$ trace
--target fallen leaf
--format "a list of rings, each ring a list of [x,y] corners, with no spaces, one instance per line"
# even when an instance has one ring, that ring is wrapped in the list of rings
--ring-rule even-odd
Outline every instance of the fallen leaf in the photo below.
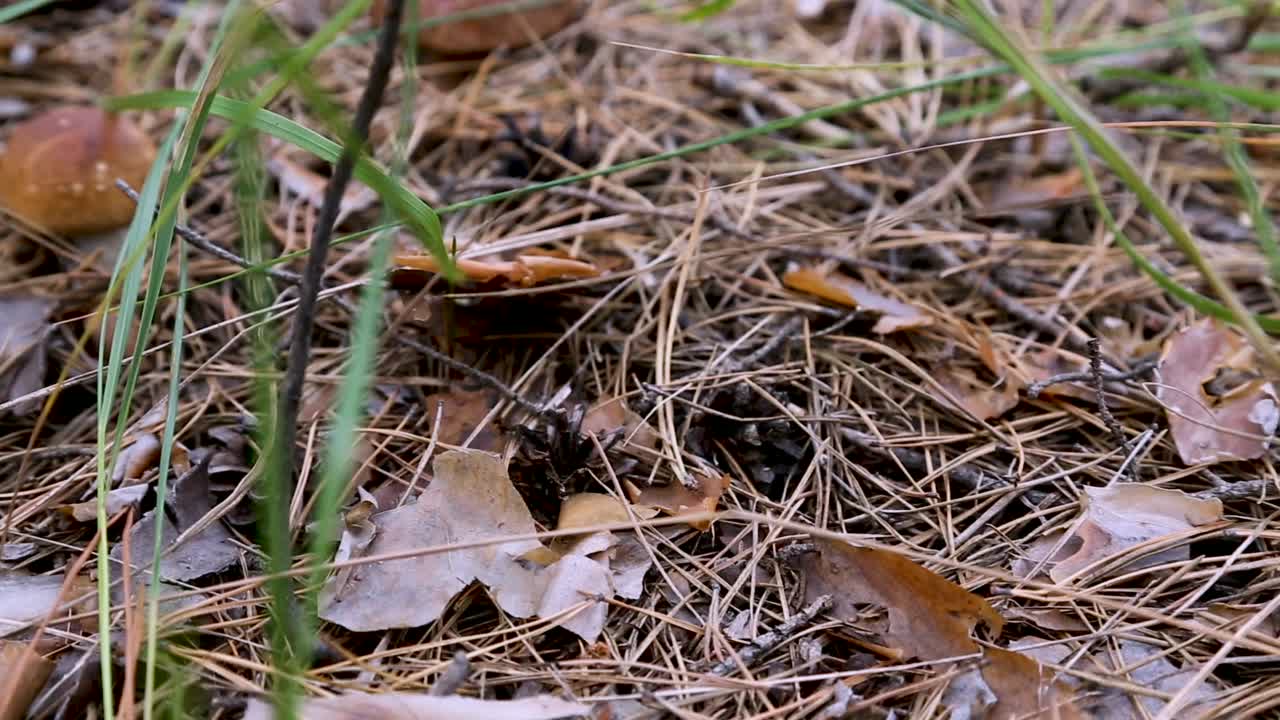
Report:
[[[965,371],[955,371],[943,369],[936,372],[936,380],[962,405],[958,410],[984,421],[999,417],[1015,407],[1019,402],[1020,384],[1008,377],[995,388],[979,380],[973,373]],[[942,399],[948,406],[953,404],[944,397]]]
[[[35,554],[37,547],[35,543],[6,543],[0,546],[0,562],[15,562],[23,560]]]
[[[212,456],[206,456],[205,460],[177,479],[172,487],[168,503],[171,516],[167,516],[162,533],[164,552],[160,562],[161,579],[176,582],[189,581],[224,570],[236,562],[240,556],[240,550],[220,520],[215,520],[180,545],[173,546],[178,537],[201,521],[213,508],[209,485],[208,463]],[[154,550],[155,529],[157,508],[145,514],[134,526],[129,537],[132,567],[139,578],[150,572]],[[112,548],[111,559],[120,563],[123,552],[123,542]]]
[[[991,185],[979,187],[978,191],[990,213],[1015,213],[1022,210],[1036,209],[1055,202],[1070,199],[1081,195],[1085,192],[1082,171],[1076,166],[1063,172],[1028,178],[1011,175]]]
[[[1164,649],[1137,640],[1119,639],[1119,658],[1115,658],[1112,651],[1104,648],[1091,657],[1099,672],[1109,676],[1117,675],[1141,687],[1172,695],[1182,690],[1196,675],[1195,668],[1179,668],[1163,656]],[[1095,717],[1111,720],[1142,720],[1159,715],[1166,703],[1160,698],[1117,691],[1104,692],[1095,710]],[[1189,703],[1182,708],[1178,717],[1193,718],[1209,717],[1217,694],[1215,687],[1207,680],[1202,680],[1192,690]],[[1119,672],[1127,667],[1128,673]]]
[[[1211,396],[1205,388],[1221,372],[1234,370],[1253,371],[1257,365],[1247,341],[1236,331],[1207,319],[1177,333],[1167,341],[1155,373],[1158,384],[1155,396],[1164,406],[1169,427],[1182,461],[1188,465],[1258,458],[1267,452],[1280,418],[1280,406],[1273,384],[1257,376],[1219,397]]]
[[[96,700],[101,701],[100,682],[101,675],[99,663],[100,653],[98,643],[92,639],[87,643],[60,654],[51,674],[39,695],[30,704],[26,717],[31,720],[85,718],[90,717],[88,707]]]
[[[834,601],[832,614],[844,618],[856,617],[859,613],[854,604],[873,604],[888,610],[889,624],[885,637],[886,643],[903,650],[908,657],[930,660],[972,654],[978,650],[971,633],[978,624],[986,626],[993,636],[1000,633],[1005,621],[985,600],[898,554],[876,549],[855,547],[847,543],[815,538],[818,554],[805,557],[803,572],[807,580],[806,595],[808,603],[830,593]]]
[[[817,296],[826,300],[854,308],[870,310],[881,315],[872,330],[878,334],[887,334],[901,330],[932,325],[933,319],[917,306],[880,294],[848,276],[835,272],[823,273],[811,268],[796,268],[785,272],[782,281],[789,288]]]
[[[580,428],[584,433],[592,433],[601,439],[615,432],[622,431],[624,442],[649,450],[656,450],[659,444],[660,436],[643,418],[628,407],[623,397],[619,396],[600,403],[589,409],[583,419]]]
[[[324,699],[307,699],[298,710],[298,717],[308,720],[366,720],[374,718],[381,720],[471,720],[476,717],[491,720],[551,720],[585,716],[590,711],[587,706],[547,695],[542,695],[514,700],[490,700],[456,696],[438,696],[392,692],[375,694],[351,693]],[[244,720],[272,720],[275,716],[270,703],[251,698],[244,714]]]
[[[451,390],[428,395],[425,400],[427,416],[438,441],[446,445],[457,446],[464,442],[482,422],[495,404],[495,397],[492,392],[481,390],[477,391]],[[493,451],[498,449],[500,438],[493,424],[489,423],[483,426],[473,442],[469,445],[470,449]],[[436,421],[437,409],[442,403],[440,427],[436,432],[434,425]]]
[[[551,280],[597,277],[601,271],[592,263],[570,258],[528,253],[515,256],[515,260],[487,259],[483,260],[469,259],[456,259],[455,263],[461,273],[470,281],[477,283],[486,283],[497,280],[509,287],[529,287]],[[407,269],[438,273],[441,267],[435,257],[430,255],[397,255],[393,261],[396,266]]]
[[[28,624],[40,621],[57,608],[59,595],[65,579],[65,575],[32,575],[21,572],[0,572],[0,637],[10,635],[25,628]],[[66,599],[70,601],[85,595],[93,590],[94,584],[87,579],[76,577]],[[72,614],[75,609],[68,608],[63,614]]]
[[[1101,488],[1085,488],[1083,519],[1071,537],[1062,543],[1062,533],[1052,533],[1035,541],[1024,558],[1014,562],[1014,573],[1026,577],[1041,560],[1054,582],[1062,582],[1084,569],[1103,562],[1136,546],[1186,532],[1195,527],[1219,521],[1223,516],[1222,502],[1217,499],[1200,499],[1179,491],[1132,483],[1123,483]],[[1137,558],[1110,572],[1115,573],[1188,559],[1190,550],[1185,544]],[[1060,545],[1057,554],[1048,555]]]
[[[267,168],[277,179],[283,187],[312,206],[319,207],[322,203],[329,180],[305,167],[292,161],[283,155],[279,155],[267,161]],[[369,208],[377,199],[377,194],[365,185],[353,181],[345,191],[339,205],[338,223],[351,214]]]
[[[0,698],[0,720],[19,720],[25,716],[31,703],[44,686],[55,665],[37,652],[26,653],[29,643],[9,640],[0,640],[0,688],[8,687],[13,693],[7,697]]]
[[[1088,370],[1088,360],[1055,348],[1045,348],[1040,350],[1027,353],[1018,359],[1018,364],[1029,383],[1044,382],[1057,375]],[[1058,383],[1045,387],[1040,397],[1068,397],[1088,401],[1096,401],[1096,394],[1086,381]]]
[[[114,489],[108,492],[106,500],[106,515],[110,517],[129,507],[133,507],[140,503],[147,493],[149,486],[144,484],[137,484]],[[69,505],[60,506],[58,509],[79,522],[96,522],[98,504],[96,499]]]
[[[530,539],[458,549],[356,567],[352,574],[332,577],[322,592],[320,617],[357,632],[421,626],[437,619],[450,600],[475,580],[485,585],[500,608],[517,617],[550,617],[574,606],[580,609],[557,622],[591,642],[602,631],[607,598],[613,595],[607,556],[616,539],[609,533],[594,533],[581,538],[561,552],[550,554],[542,544]],[[371,556],[409,549],[460,544],[476,539],[532,534],[537,529],[527,507],[510,480],[500,457],[477,450],[449,451],[435,459],[433,479],[416,502],[371,517],[378,533],[366,551]],[[543,568],[527,558],[556,559]]]
[[[625,485],[629,496],[634,504],[656,508],[675,516],[716,510],[721,495],[729,485],[729,476],[700,471],[694,475],[698,486],[692,488],[677,481],[666,485],[652,485],[641,488],[626,480]],[[709,529],[711,524],[710,520],[697,520],[689,523],[690,527],[703,531]]]
[[[32,296],[0,295],[0,402],[7,402],[31,393],[43,387],[47,353],[46,343],[50,328],[49,317],[56,303],[51,299]],[[36,399],[19,405],[12,411],[17,415],[25,415],[40,407],[40,400]]]
[[[984,625],[994,637],[1000,634],[1005,620],[983,599],[896,553],[815,538],[818,554],[804,557],[801,567],[806,580],[806,596],[810,601],[825,594],[833,597],[832,615],[850,620],[861,616],[857,604],[872,604],[888,611],[888,626],[884,633],[885,642],[905,655],[923,660],[937,660],[981,653],[979,668],[954,677],[943,698],[954,718],[981,717],[997,718],[1058,717],[1070,720],[1084,717],[1074,705],[1069,688],[1055,681],[1034,659],[999,648],[982,648],[972,636],[977,625]]]

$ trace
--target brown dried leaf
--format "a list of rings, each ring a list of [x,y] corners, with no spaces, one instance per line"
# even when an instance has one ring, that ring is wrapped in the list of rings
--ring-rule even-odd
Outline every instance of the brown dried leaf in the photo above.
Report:
[[[552,280],[597,277],[601,272],[594,264],[576,259],[531,253],[518,255],[514,260],[488,259],[456,259],[455,263],[462,274],[471,282],[484,283],[500,280],[505,287],[529,287]],[[439,273],[440,267],[435,257],[430,255],[397,255],[394,260],[395,265],[404,268]]]
[[[610,533],[594,533],[578,540],[559,552],[552,552],[533,539],[459,549],[362,566],[331,578],[322,592],[320,617],[354,631],[368,631],[424,625],[437,619],[451,599],[476,579],[485,585],[503,610],[518,617],[551,617],[571,608],[557,623],[593,642],[604,626],[607,599],[613,595],[607,553],[616,541]],[[416,548],[444,546],[497,536],[533,534],[537,527],[499,457],[479,450],[447,451],[434,461],[434,478],[416,502],[371,517],[377,533],[366,554],[377,555]],[[555,561],[546,567],[538,567],[530,558]]]
[[[53,663],[43,657],[38,651],[26,652],[29,643],[9,640],[0,640],[0,687],[12,688],[12,694],[7,697],[0,698],[0,720],[19,720],[24,717],[32,701],[44,686],[53,668]]]
[[[1054,348],[1046,348],[1031,352],[1019,358],[1018,365],[1028,380],[1033,383],[1046,381],[1053,376],[1086,370],[1088,366],[1088,361]],[[1088,385],[1077,382],[1051,384],[1042,391],[1041,396],[1068,397],[1088,401],[1096,401],[1096,395]]]
[[[7,402],[42,388],[46,365],[46,343],[49,331],[49,317],[55,305],[55,300],[40,297],[7,295],[0,297],[0,402]],[[15,414],[22,415],[32,412],[41,405],[38,400],[22,403],[14,409]]]
[[[1072,198],[1084,194],[1083,175],[1079,168],[1073,167],[1061,173],[1037,176],[1032,178],[1009,176],[995,184],[980,188],[979,195],[983,196],[990,212],[999,213],[1039,208],[1058,201]]]
[[[728,487],[730,480],[727,475],[719,475],[707,472],[699,472],[694,476],[698,486],[691,488],[677,481],[663,486],[648,486],[641,488],[627,481],[625,485],[632,502],[641,506],[648,506],[659,509],[673,516],[711,511],[716,509],[720,497]],[[705,531],[711,526],[710,520],[699,520],[688,523],[695,529]]]
[[[309,720],[364,720],[374,718],[381,720],[471,720],[476,717],[491,720],[551,720],[586,716],[589,711],[587,706],[546,695],[504,701],[455,696],[438,696],[392,692],[379,694],[349,693],[331,698],[305,700],[299,711],[299,717]],[[270,703],[254,699],[249,701],[243,720],[272,720],[275,716]]]
[[[997,648],[983,648],[982,678],[998,699],[987,716],[991,718],[1040,718],[1062,720],[1084,720],[1087,716],[1074,702],[1072,689],[1062,682],[1054,680],[1054,673],[1040,665],[1036,660],[1024,654]]]
[[[325,191],[328,185],[328,179],[293,161],[282,155],[278,155],[267,162],[267,168],[277,179],[284,188],[313,206],[318,207],[322,204]],[[344,193],[339,205],[338,222],[351,214],[369,208],[377,199],[377,194],[365,185],[353,181]]]
[[[649,450],[655,450],[659,444],[660,436],[643,418],[628,407],[622,397],[615,397],[591,408],[586,414],[581,425],[581,431],[593,433],[602,438],[622,429],[625,442]]]
[[[999,383],[998,388],[993,388],[978,379],[974,374],[964,371],[939,370],[936,374],[937,381],[960,402],[962,411],[984,421],[999,417],[1015,407],[1019,402],[1020,385],[1010,377]],[[943,397],[945,404],[952,404]]]
[[[1165,407],[1167,420],[1179,454],[1185,464],[1193,464],[1252,459],[1262,456],[1268,449],[1280,418],[1280,405],[1272,383],[1261,378],[1252,379],[1220,397],[1210,396],[1205,387],[1221,372],[1235,370],[1253,371],[1256,363],[1245,339],[1236,331],[1207,319],[1177,333],[1167,341],[1156,371],[1158,385],[1156,397]]]
[[[1187,531],[1194,527],[1222,520],[1222,502],[1216,499],[1200,499],[1179,491],[1129,483],[1100,488],[1085,488],[1084,518],[1074,533],[1044,565],[1053,581],[1062,582],[1081,570],[1142,544]],[[1014,564],[1015,574],[1026,575],[1060,543],[1062,533],[1054,533],[1035,541],[1025,557]],[[1138,558],[1112,571],[1127,571],[1187,559],[1190,550],[1185,544]]]
[[[782,282],[789,288],[814,295],[829,301],[850,307],[874,311],[882,315],[873,328],[874,333],[887,334],[901,330],[932,325],[933,319],[917,306],[880,294],[848,276],[836,272],[824,273],[812,268],[797,268],[785,272]]]
[[[979,649],[971,634],[978,624],[984,624],[994,636],[1000,634],[1004,620],[985,600],[898,554],[876,549],[855,547],[847,543],[815,538],[819,554],[806,557],[803,571],[807,579],[807,598],[811,601],[829,593],[834,599],[832,614],[842,618],[855,618],[859,613],[854,604],[872,604],[885,608],[889,615],[889,626],[884,638],[889,645],[902,649],[907,656],[930,660],[972,654]]]
[[[491,392],[482,390],[476,391],[453,390],[430,394],[425,400],[426,411],[434,433],[438,403],[443,403],[440,426],[436,436],[438,441],[446,445],[457,446],[466,440],[481,423],[495,404],[495,395]],[[492,423],[487,423],[468,447],[476,450],[497,451],[500,438]]]
[[[205,461],[183,475],[174,483],[168,503],[174,522],[166,518],[162,531],[164,553],[160,562],[161,579],[176,582],[189,581],[224,570],[239,560],[240,550],[220,520],[214,521],[179,545],[173,545],[179,536],[202,520],[214,508],[209,486],[208,463],[212,456],[207,456]],[[130,534],[131,558],[135,573],[145,575],[150,572],[153,557],[156,519],[158,508],[145,514],[134,526]],[[122,560],[123,546],[122,542],[112,549],[111,558],[118,563]]]
[[[106,515],[110,517],[127,508],[136,506],[144,497],[148,489],[146,484],[126,486],[109,491],[106,500]],[[97,514],[97,500],[92,500],[68,505],[60,506],[58,509],[79,522],[92,522],[96,520]]]

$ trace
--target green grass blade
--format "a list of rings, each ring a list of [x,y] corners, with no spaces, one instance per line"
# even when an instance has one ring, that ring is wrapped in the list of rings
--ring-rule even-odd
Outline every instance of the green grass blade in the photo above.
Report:
[[[55,0],[20,0],[19,2],[6,8],[0,8],[0,24],[9,22],[52,3]]]

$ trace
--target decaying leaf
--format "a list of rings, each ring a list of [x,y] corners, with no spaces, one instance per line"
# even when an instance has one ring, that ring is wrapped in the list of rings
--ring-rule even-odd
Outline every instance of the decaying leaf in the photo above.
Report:
[[[1123,483],[1101,488],[1085,488],[1083,518],[1072,536],[1063,542],[1061,533],[1051,533],[1032,544],[1025,557],[1014,562],[1014,573],[1025,576],[1041,563],[1055,582],[1062,582],[1080,571],[1137,546],[1221,520],[1223,511],[1221,501],[1216,499],[1200,499],[1179,491],[1132,483]],[[1187,559],[1190,551],[1185,543],[1129,561],[1112,572],[1132,570]],[[1049,556],[1056,546],[1058,552]]]
[[[1113,676],[1125,670],[1120,676],[1141,687],[1172,695],[1182,690],[1196,675],[1196,668],[1180,668],[1168,660],[1162,648],[1136,640],[1119,639],[1117,653],[1108,648],[1102,649],[1090,658],[1098,673]],[[1110,720],[1141,720],[1158,716],[1166,704],[1160,698],[1134,693],[1113,691],[1104,693],[1094,711],[1094,717]],[[1177,717],[1194,718],[1209,717],[1205,714],[1213,705],[1217,690],[1208,680],[1201,680],[1192,690],[1188,704],[1182,707]]]
[[[0,402],[7,402],[35,391],[42,387],[46,366],[46,342],[49,330],[49,316],[55,305],[55,300],[34,296],[0,295]],[[40,404],[39,400],[21,403],[14,412],[21,415],[34,411]]]
[[[625,485],[632,502],[639,506],[646,506],[655,508],[674,516],[712,511],[716,509],[720,497],[729,485],[729,476],[701,471],[695,474],[696,487],[690,487],[678,482],[673,482],[667,485],[656,485],[639,487],[626,480]],[[689,523],[690,527],[705,531],[711,526],[710,520],[697,520]]]
[[[575,607],[557,623],[593,642],[603,628],[607,599],[614,593],[614,578],[609,565],[609,554],[619,543],[610,532],[589,534],[552,549],[530,539],[460,549],[355,567],[352,572],[331,578],[322,592],[320,617],[357,632],[424,625],[437,619],[449,601],[473,581],[484,583],[501,609],[517,617],[551,617]],[[536,528],[529,510],[510,480],[500,457],[488,453],[468,450],[446,452],[434,460],[434,478],[416,502],[373,516],[377,534],[366,550],[371,556],[409,549],[445,546],[486,538],[532,534]],[[622,579],[628,589],[635,583],[636,563],[627,563]]]
[[[1165,407],[1167,420],[1179,454],[1184,463],[1193,464],[1252,459],[1262,456],[1268,449],[1280,418],[1280,407],[1273,384],[1256,374],[1257,362],[1246,340],[1236,331],[1208,318],[1176,334],[1167,341],[1156,370],[1157,386],[1156,397]],[[1211,395],[1206,388],[1220,373],[1242,372],[1246,380],[1220,395]]]
[[[816,557],[807,557],[804,573],[808,581],[806,593],[809,602],[827,593],[834,597],[833,615],[852,618],[858,614],[855,604],[872,604],[885,608],[889,615],[889,625],[884,638],[890,645],[902,649],[907,656],[928,660],[965,655],[976,651],[977,646],[972,637],[973,630],[981,623],[994,635],[1000,634],[1004,620],[985,600],[898,554],[819,538],[814,540],[819,551]]]
[[[615,397],[594,406],[584,416],[580,430],[602,437],[621,430],[624,442],[645,449],[654,450],[659,446],[660,435],[642,417],[629,408],[622,397]]]
[[[39,651],[27,652],[28,643],[8,640],[0,640],[0,689],[10,688],[10,694],[0,698],[0,720],[18,720],[24,717],[30,704],[44,686],[53,668],[53,663],[43,657]]]
[[[814,295],[848,307],[869,310],[879,314],[880,318],[873,327],[873,333],[887,334],[901,330],[932,325],[932,318],[917,306],[880,294],[852,278],[837,272],[824,273],[812,268],[796,268],[785,272],[782,282],[789,288]]]
[[[138,484],[117,488],[108,492],[106,500],[106,515],[110,517],[129,507],[134,507],[143,500],[149,488],[147,484]],[[97,499],[63,506],[57,508],[79,522],[92,522],[96,520],[97,514]]]
[[[597,277],[601,272],[594,264],[580,260],[564,257],[529,253],[517,255],[514,260],[490,259],[456,259],[456,264],[460,272],[470,281],[477,283],[487,283],[497,280],[508,287],[529,287],[552,280]],[[438,273],[441,267],[435,257],[430,255],[397,255],[393,261],[396,266],[407,269]]]
[[[964,412],[983,421],[999,417],[1015,407],[1019,402],[1020,385],[1008,377],[995,388],[980,380],[972,373],[964,370],[938,370],[936,377],[938,381],[961,405]]]
[[[309,204],[318,207],[322,204],[324,193],[329,181],[324,177],[282,155],[278,155],[267,162],[267,168],[277,179],[283,187]],[[369,208],[377,199],[377,194],[367,186],[353,181],[344,193],[339,205],[338,223],[351,214]]]
[[[451,390],[428,395],[425,400],[425,408],[434,433],[437,409],[440,405],[440,427],[436,436],[438,441],[446,445],[458,446],[471,435],[494,406],[496,398],[492,392],[481,390],[475,391]],[[497,450],[500,439],[497,431],[491,422],[482,428],[468,447],[479,450]]]
[[[858,604],[872,604],[888,611],[888,625],[883,634],[886,642],[907,656],[930,661],[982,653],[979,668],[955,677],[944,698],[954,717],[988,717],[995,718],[1040,717],[1082,718],[1066,687],[1057,683],[1035,660],[1007,650],[981,647],[972,636],[977,625],[984,625],[992,635],[999,635],[1005,621],[985,600],[896,553],[814,538],[819,554],[807,557],[801,567],[806,579],[806,596],[811,599],[830,594],[834,600],[832,615],[851,619],[859,616]]]
[[[299,717],[309,720],[366,720],[374,718],[381,720],[471,720],[478,717],[487,720],[557,720],[584,716],[590,711],[587,706],[547,695],[503,701],[454,696],[433,696],[424,694],[394,693],[369,694],[361,693],[348,693],[332,698],[306,700],[299,709]],[[249,701],[243,720],[272,720],[275,716],[270,703],[254,699]]]
[[[1044,348],[1026,354],[1017,359],[1018,365],[1029,383],[1044,382],[1057,375],[1087,370],[1089,361],[1056,348]],[[1044,388],[1040,396],[1049,396],[1068,397],[1088,401],[1096,401],[1096,394],[1086,382],[1055,383]]]
[[[58,606],[58,599],[66,577],[62,574],[50,575],[31,575],[21,572],[0,572],[0,637],[12,634],[24,628],[29,624],[43,619]],[[86,578],[76,577],[65,598],[70,601],[92,592],[94,583]],[[66,615],[73,611],[68,609]]]
[[[236,562],[241,552],[219,519],[211,522],[176,547],[173,543],[189,529],[197,525],[212,510],[213,504],[209,486],[208,465],[211,456],[206,456],[205,460],[177,479],[173,485],[168,503],[171,514],[166,517],[162,532],[164,552],[160,561],[161,579],[177,582],[189,581],[224,570]],[[129,537],[135,578],[150,572],[154,548],[156,513],[164,510],[158,508],[145,514],[134,526]],[[112,548],[111,559],[120,563],[123,553],[123,543]]]

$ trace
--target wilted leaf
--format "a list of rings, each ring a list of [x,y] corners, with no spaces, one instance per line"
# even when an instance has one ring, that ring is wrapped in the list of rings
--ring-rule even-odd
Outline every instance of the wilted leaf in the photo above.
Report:
[[[48,318],[56,303],[52,299],[30,296],[0,295],[0,403],[7,402],[42,388],[46,365],[46,342],[49,330]],[[31,412],[40,405],[39,399],[21,404],[15,410],[15,414],[21,415]]]
[[[108,492],[106,500],[106,515],[110,517],[129,507],[136,506],[145,496],[149,488],[144,483],[117,488]],[[58,507],[58,509],[69,515],[75,520],[81,522],[92,522],[96,520],[97,514],[97,499]]]
[[[853,279],[837,272],[823,273],[811,268],[798,268],[787,271],[783,277],[783,283],[789,288],[814,295],[845,306],[873,311],[882,315],[873,328],[874,333],[886,334],[906,329],[932,325],[932,318],[916,306],[881,294]]]
[[[1054,348],[1045,348],[1037,351],[1030,352],[1018,359],[1019,366],[1031,383],[1044,382],[1054,376],[1086,370],[1088,366],[1088,360],[1069,355],[1064,351]],[[1088,401],[1096,401],[1096,393],[1086,383],[1074,382],[1058,383],[1048,386],[1042,391],[1041,396],[1051,396],[1068,397]]]
[[[593,433],[602,438],[618,431],[622,431],[624,442],[653,451],[658,447],[660,436],[643,418],[628,407],[622,397],[615,397],[591,408],[586,414],[580,427],[583,433]]]
[[[984,421],[999,417],[1015,407],[1019,401],[1019,384],[1008,377],[994,388],[976,378],[972,373],[963,371],[939,370],[936,375],[938,382],[960,402],[962,411]]]
[[[1280,418],[1280,407],[1273,384],[1256,375],[1221,396],[1210,395],[1205,389],[1221,372],[1238,371],[1252,373],[1257,367],[1252,351],[1241,334],[1207,318],[1168,339],[1156,370],[1157,398],[1165,407],[1167,420],[1179,454],[1184,463],[1193,464],[1252,459],[1262,456],[1268,449]]]
[[[854,617],[859,614],[854,604],[873,604],[888,610],[889,625],[884,639],[892,646],[902,649],[907,656],[930,660],[970,654],[978,650],[971,633],[978,624],[985,625],[993,635],[999,635],[1004,619],[984,600],[936,574],[895,553],[816,538],[819,555],[806,558],[804,573],[807,579],[806,595],[809,601],[830,593],[834,601],[832,613],[839,617]]]
[[[202,520],[214,508],[209,486],[208,461],[212,458],[208,455],[204,461],[179,478],[173,485],[168,502],[170,513],[163,527],[164,551],[160,563],[161,579],[178,582],[193,580],[225,569],[237,561],[241,552],[220,520],[213,521],[179,545],[173,545],[179,537]],[[135,572],[148,573],[153,559],[156,513],[163,510],[158,508],[145,514],[134,526],[130,535],[131,559]],[[120,563],[124,545],[118,544],[112,549],[111,558]]]
[[[1222,519],[1222,502],[1216,499],[1199,499],[1180,491],[1130,483],[1100,488],[1085,488],[1083,519],[1075,532],[1044,565],[1053,581],[1062,582],[1081,570],[1140,545]],[[1014,573],[1025,576],[1061,542],[1062,533],[1054,533],[1036,540],[1025,557],[1015,562]],[[1117,570],[1125,571],[1188,559],[1190,550],[1185,544],[1135,559]]]
[[[349,693],[333,698],[306,700],[299,709],[299,717],[309,720],[462,720],[481,718],[488,720],[551,720],[584,716],[590,711],[587,706],[546,695],[503,701],[454,696],[432,696],[423,694],[393,693],[370,694]],[[275,716],[269,703],[254,699],[249,701],[243,720],[272,720]]]
[[[444,444],[456,446],[464,442],[481,423],[495,404],[493,392],[452,390],[431,394],[425,398],[425,409],[433,430],[438,406],[442,403],[440,427],[436,436],[438,441]],[[490,422],[484,426],[469,447],[478,450],[497,450],[500,436]]]
[[[322,203],[328,179],[290,160],[282,154],[267,161],[267,168],[277,179],[283,188],[302,199],[312,206],[319,207]],[[377,194],[365,185],[353,181],[345,191],[339,205],[338,222],[350,215],[370,207],[377,199]]]
[[[689,487],[677,481],[666,485],[654,485],[641,488],[627,481],[626,488],[632,502],[640,506],[648,506],[659,509],[674,516],[711,511],[716,509],[719,499],[729,484],[728,475],[719,475],[707,472],[697,472],[695,476],[696,487]],[[699,520],[688,523],[692,528],[705,531],[711,524],[709,520]]]
[[[1082,171],[1075,166],[1061,173],[1044,175],[1031,178],[1010,175],[991,185],[979,188],[979,195],[983,197],[989,213],[1015,212],[1038,208],[1081,195],[1085,192]]]
[[[40,621],[58,606],[58,598],[65,579],[65,575],[31,575],[20,572],[0,572],[0,637],[12,634],[31,623]],[[65,599],[69,601],[80,597],[93,588],[93,584],[90,580],[76,577]],[[72,610],[68,609],[65,614],[71,614]]]
[[[455,261],[459,270],[468,280],[478,283],[486,283],[497,280],[510,287],[530,287],[550,280],[597,277],[601,272],[594,264],[570,258],[535,254],[520,254],[513,260],[489,259],[482,260],[468,259],[459,259]],[[438,273],[440,268],[436,257],[429,255],[397,255],[394,260],[395,265],[403,268]]]
[[[18,720],[24,717],[30,704],[44,686],[53,668],[53,663],[44,658],[38,651],[27,652],[28,643],[0,639],[0,689],[9,688],[11,693],[6,697],[0,697],[0,720]]]
[[[612,595],[608,553],[617,540],[608,532],[587,535],[553,552],[533,539],[467,548],[355,567],[352,573],[334,576],[325,586],[321,599],[321,617],[354,631],[367,631],[424,625],[437,619],[448,602],[474,580],[485,584],[502,610],[518,617],[547,617],[595,598],[595,602],[562,619],[559,624],[592,642],[603,627],[606,599]],[[455,544],[503,535],[521,535],[535,533],[535,522],[509,478],[499,456],[471,450],[446,452],[434,461],[434,478],[416,502],[372,517],[378,533],[366,552],[375,555],[409,549]],[[554,561],[542,568],[530,559]]]

